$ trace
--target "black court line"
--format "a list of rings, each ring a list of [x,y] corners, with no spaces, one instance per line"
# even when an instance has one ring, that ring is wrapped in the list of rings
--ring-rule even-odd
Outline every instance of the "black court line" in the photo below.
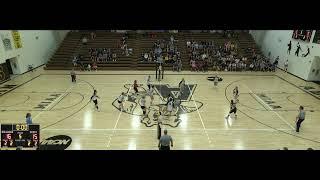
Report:
[[[296,85],[292,83],[277,75],[275,75],[275,76],[284,81],[299,89],[309,94],[319,100],[320,100],[320,97],[317,96],[311,93]]]
[[[294,93],[280,92],[260,92],[258,93],[270,94],[307,94],[305,93]],[[240,93],[243,94],[252,94],[250,93]],[[258,94],[256,92],[252,92],[255,94]]]
[[[25,93],[29,94],[34,93],[48,93],[46,94],[55,93],[61,93],[62,94],[66,92],[39,92],[33,91],[31,92],[11,92],[14,93]]]
[[[90,98],[89,100],[84,106],[80,108],[76,111],[66,117],[63,118],[57,121],[46,126],[41,128],[40,130],[42,130],[55,125],[71,117],[82,110],[83,109],[91,102]],[[93,85],[88,82],[84,80],[82,80],[78,79],[81,81],[86,82],[90,87],[91,85],[92,90],[93,90],[95,89]]]
[[[7,91],[1,94],[0,93],[0,97],[8,93],[9,92],[10,92],[18,88],[19,87],[20,87],[28,83],[41,76],[41,74],[37,76],[21,84],[14,87],[15,88],[10,89]]]
[[[292,95],[288,96],[285,98],[290,102],[298,106],[301,106],[301,104],[298,104],[291,100],[290,98]],[[314,108],[312,106],[304,105],[302,106],[307,107]]]
[[[109,74],[105,73],[103,74],[76,74],[79,75],[90,75],[88,76],[95,75],[152,75],[155,73],[149,74],[151,73],[139,73],[133,74],[135,73],[129,74]],[[230,75],[247,76],[270,76],[270,77],[274,76],[274,74],[266,75],[260,75],[254,74],[256,75],[250,74],[224,74],[218,73],[218,75]],[[215,74],[214,72],[212,73],[201,73],[193,74],[189,73],[181,74],[164,74],[164,76],[167,75],[211,75]],[[43,75],[66,75],[70,76],[70,74],[40,74]]]
[[[27,99],[22,102],[17,103],[12,105],[6,106],[0,106],[1,107],[10,107],[18,105],[23,104],[29,100],[30,98],[30,96],[28,95],[23,95],[27,97]]]
[[[290,133],[283,130],[278,129],[270,125],[264,123],[260,121],[255,118],[250,116],[247,114],[242,110],[238,109],[239,113],[240,112],[249,118],[265,126],[275,130],[277,131],[285,134],[288,135],[301,139],[309,141],[316,143],[319,143],[320,145],[320,141],[315,140],[307,138]],[[230,101],[227,96],[227,91],[228,87],[232,85],[233,83],[238,82],[244,79],[241,79],[231,82],[226,86],[225,91],[225,96],[226,100],[230,103]]]

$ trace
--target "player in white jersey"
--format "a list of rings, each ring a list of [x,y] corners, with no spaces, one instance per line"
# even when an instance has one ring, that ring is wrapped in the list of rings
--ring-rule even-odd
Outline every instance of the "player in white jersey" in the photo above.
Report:
[[[218,84],[219,79],[217,75],[217,73],[214,78],[214,86],[216,87]]]
[[[232,99],[230,105],[230,109],[229,114],[224,118],[228,119],[231,113],[234,113],[235,117],[237,117],[237,113],[236,115],[237,110],[236,105],[236,101],[235,103]]]
[[[151,77],[150,74],[147,78],[147,82],[146,82],[149,90],[151,87]]]
[[[154,90],[154,86],[152,84],[147,91],[147,95],[150,96],[151,100],[150,104],[152,105],[153,103],[154,98],[153,94]]]
[[[235,102],[237,103],[240,101],[238,100],[239,94],[238,87],[236,86],[233,91],[233,94]]]
[[[167,104],[167,108],[166,111],[169,112],[170,116],[173,110],[173,101],[169,101]]]
[[[125,98],[125,94],[123,91],[119,97],[118,98],[119,108],[122,112],[123,110],[123,103]]]
[[[146,116],[146,101],[145,96],[142,96],[141,100],[140,101],[141,108],[143,112],[143,115]]]
[[[91,95],[91,100],[94,102],[95,106],[95,107],[97,110],[98,112],[99,110],[98,103],[97,99],[101,97],[97,96],[97,90],[94,90],[94,92],[92,96]]]

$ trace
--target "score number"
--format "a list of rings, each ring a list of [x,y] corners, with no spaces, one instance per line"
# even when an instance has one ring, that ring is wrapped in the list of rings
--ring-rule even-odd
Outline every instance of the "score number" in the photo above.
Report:
[[[4,141],[3,145],[6,146],[12,146],[13,145],[12,134],[6,134],[5,137],[6,138],[2,141]],[[9,145],[8,143],[9,141]]]
[[[17,131],[27,131],[28,129],[28,125],[26,124],[18,124],[15,126]]]

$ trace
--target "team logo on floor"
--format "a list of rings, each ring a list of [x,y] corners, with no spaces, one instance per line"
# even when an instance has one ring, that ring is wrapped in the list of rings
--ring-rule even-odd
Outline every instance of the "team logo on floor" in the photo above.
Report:
[[[195,84],[186,84],[181,93],[178,86],[174,87],[167,84],[159,85],[154,85],[154,93],[153,95],[154,99],[153,104],[150,104],[151,99],[146,94],[146,90],[143,86],[138,87],[138,94],[135,94],[132,88],[130,88],[133,84],[127,84],[123,87],[125,88],[124,92],[127,94],[125,103],[124,104],[124,109],[123,113],[125,113],[140,117],[140,122],[144,124],[148,127],[151,127],[158,124],[159,110],[163,113],[166,107],[167,98],[169,94],[174,98],[174,107],[172,112],[163,114],[162,124],[167,126],[174,127],[178,127],[183,120],[184,114],[189,113],[196,111],[202,107],[203,103],[196,100],[193,95],[197,85]],[[147,100],[146,108],[147,106],[147,116],[143,117],[141,108],[140,107],[140,101],[143,95]],[[114,107],[120,111],[118,102],[116,97],[112,104]]]

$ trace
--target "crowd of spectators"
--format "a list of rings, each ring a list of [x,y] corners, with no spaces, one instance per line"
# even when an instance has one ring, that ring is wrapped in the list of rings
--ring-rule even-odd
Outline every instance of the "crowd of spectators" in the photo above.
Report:
[[[213,70],[222,71],[274,71],[279,61],[279,56],[272,62],[270,57],[266,57],[257,55],[254,48],[249,48],[245,49],[246,54],[252,55],[249,58],[244,56],[240,56],[238,46],[236,42],[226,41],[223,46],[218,46],[212,41],[191,41],[187,41],[187,47],[189,55],[190,61],[191,71],[207,71],[210,66]]]
[[[177,40],[176,41],[172,35],[169,40],[161,39],[163,40],[157,40],[153,45],[152,49],[146,50],[143,54],[142,52],[140,61],[145,62],[157,62],[161,63],[174,64],[177,60],[181,59],[181,54],[178,50],[176,43],[175,43]]]

